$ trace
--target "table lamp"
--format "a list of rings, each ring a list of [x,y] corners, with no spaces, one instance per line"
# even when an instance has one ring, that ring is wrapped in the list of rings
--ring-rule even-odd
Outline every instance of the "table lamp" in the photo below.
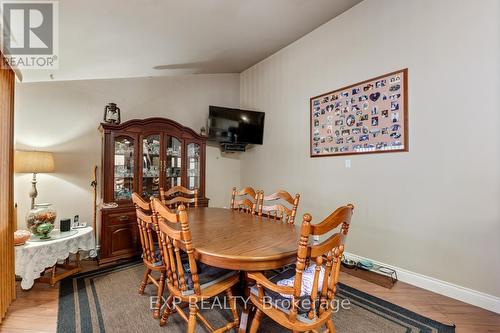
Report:
[[[31,201],[31,209],[35,208],[35,200],[37,196],[37,192],[36,183],[37,183],[36,176],[37,173],[50,173],[54,172],[54,161],[52,152],[30,151],[15,151],[15,173],[33,173],[32,184],[32,188],[29,194]]]

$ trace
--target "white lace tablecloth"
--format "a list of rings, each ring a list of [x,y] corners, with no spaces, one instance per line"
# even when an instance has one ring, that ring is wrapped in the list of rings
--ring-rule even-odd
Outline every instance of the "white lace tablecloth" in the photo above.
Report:
[[[87,228],[78,229],[78,233],[69,237],[39,242],[32,242],[28,241],[25,245],[15,247],[15,273],[22,278],[21,285],[22,289],[30,289],[33,285],[35,279],[39,278],[46,268],[54,266],[60,260],[66,259],[71,254],[77,253],[80,250],[89,251],[89,257],[96,257],[95,243],[95,239],[92,226]]]

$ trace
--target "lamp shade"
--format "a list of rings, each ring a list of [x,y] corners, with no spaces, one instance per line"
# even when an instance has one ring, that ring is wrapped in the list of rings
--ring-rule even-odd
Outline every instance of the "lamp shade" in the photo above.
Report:
[[[15,151],[15,172],[20,173],[49,173],[54,172],[55,167],[54,164],[53,154],[51,152],[29,151]]]

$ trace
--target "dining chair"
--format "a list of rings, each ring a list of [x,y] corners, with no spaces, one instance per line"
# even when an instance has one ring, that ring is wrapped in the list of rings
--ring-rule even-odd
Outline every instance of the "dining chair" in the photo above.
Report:
[[[136,213],[140,239],[142,250],[142,256],[145,267],[144,277],[141,281],[139,288],[139,294],[144,294],[145,287],[150,283],[156,286],[157,290],[157,299],[153,315],[154,319],[158,319],[160,315],[161,303],[165,284],[166,272],[155,236],[157,233],[157,227],[154,219],[153,218],[150,203],[142,199],[140,195],[134,192],[132,195],[132,200],[136,208]],[[151,272],[156,272],[160,275],[157,279]]]
[[[238,191],[234,186],[232,192],[230,205],[231,209],[246,213],[255,214],[257,213],[257,207],[259,198],[258,195],[258,190],[257,192],[251,187],[246,187]]]
[[[192,241],[187,212],[185,205],[180,205],[176,212],[170,210],[156,198],[152,200],[153,216],[158,221],[160,244],[166,267],[167,275],[167,286],[169,293],[160,321],[160,325],[165,325],[170,315],[175,312],[188,323],[187,333],[194,333],[198,319],[210,332],[224,332],[239,326],[239,319],[236,307],[236,300],[233,296],[231,288],[239,283],[239,272],[221,269],[195,262],[195,245]],[[220,328],[215,329],[198,310],[198,303],[205,302],[224,292],[232,314],[233,321]],[[185,314],[178,301],[189,304],[189,315]],[[184,250],[187,255],[187,263],[183,264],[180,253]]]
[[[198,207],[198,190],[197,188],[190,190],[182,186],[175,186],[166,191],[162,188],[160,188],[160,196],[161,200],[167,207],[172,208],[176,208],[183,203],[187,207]]]
[[[326,332],[332,333],[336,332],[332,317],[335,308],[334,297],[336,291],[344,245],[353,212],[354,206],[350,204],[337,209],[319,224],[311,225],[312,218],[310,214],[304,214],[298,245],[296,267],[288,270],[268,279],[260,272],[250,272],[246,275],[256,283],[250,290],[250,299],[257,309],[250,329],[251,333],[257,332],[263,315],[263,313],[279,324],[295,332],[309,331],[316,332],[319,327],[326,325]],[[311,237],[326,235],[335,229],[341,224],[340,230],[319,243],[315,244],[311,242]]]
[[[264,216],[271,220],[285,222],[290,224],[294,224],[298,206],[300,198],[300,194],[296,194],[294,198],[287,191],[281,190],[267,196],[264,195],[264,191],[258,191],[258,198],[259,196],[258,205],[258,216]],[[292,206],[289,208],[280,202],[286,202]]]

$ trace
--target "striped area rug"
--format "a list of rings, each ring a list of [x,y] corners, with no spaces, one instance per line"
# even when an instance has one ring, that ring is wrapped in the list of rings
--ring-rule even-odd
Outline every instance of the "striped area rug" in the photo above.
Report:
[[[123,332],[153,332],[176,333],[186,332],[187,324],[176,314],[170,317],[166,326],[160,327],[157,320],[153,319],[150,309],[150,297],[156,294],[152,286],[147,287],[144,295],[139,295],[137,289],[144,272],[142,263],[130,263],[82,274],[63,280],[60,287],[58,318],[58,333]],[[455,332],[455,327],[445,325],[345,285],[339,283],[338,299],[340,304],[344,299],[345,308],[339,307],[339,311],[332,316],[338,333],[404,333],[442,333]],[[223,326],[231,316],[230,311],[219,310],[202,310],[206,318],[216,327]],[[266,318],[261,324],[259,332],[271,333],[288,331]],[[206,332],[203,326],[197,324],[197,332]]]

